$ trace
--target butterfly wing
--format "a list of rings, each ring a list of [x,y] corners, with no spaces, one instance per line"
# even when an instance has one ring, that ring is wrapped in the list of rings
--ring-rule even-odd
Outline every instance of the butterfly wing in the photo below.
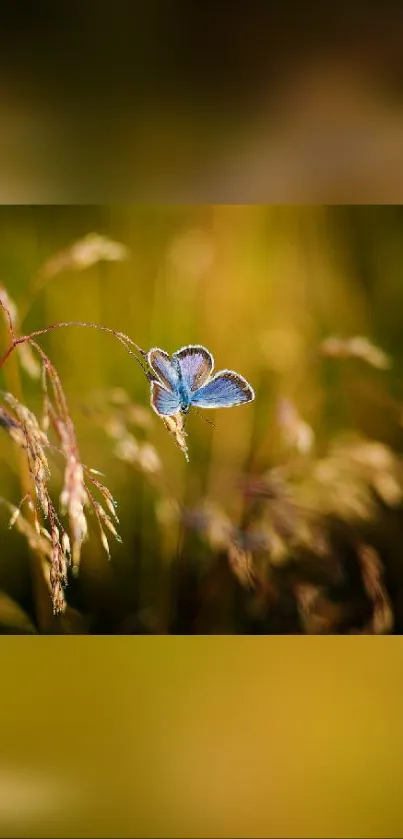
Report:
[[[214,360],[212,355],[206,348],[201,345],[191,345],[182,348],[173,354],[173,358],[177,359],[179,363],[182,379],[187,391],[191,394],[197,390],[206,383],[212,372],[214,365]]]
[[[177,391],[169,391],[158,382],[154,380],[151,384],[151,405],[156,413],[161,416],[170,416],[174,414],[179,410],[180,404],[179,397]]]
[[[172,363],[169,354],[158,348],[152,348],[147,355],[147,360],[150,367],[157,377],[167,390],[171,391],[175,391],[178,385],[178,375]]]
[[[255,397],[254,391],[248,382],[239,374],[233,371],[224,370],[219,372],[214,376],[203,386],[198,389],[192,396],[191,403],[201,408],[212,408],[231,407],[252,401]]]

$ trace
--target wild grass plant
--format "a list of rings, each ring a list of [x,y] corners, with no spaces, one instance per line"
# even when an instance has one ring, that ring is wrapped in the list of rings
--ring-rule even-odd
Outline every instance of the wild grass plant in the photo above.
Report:
[[[220,632],[275,633],[387,633],[401,631],[402,577],[391,532],[398,532],[403,491],[403,472],[399,446],[371,436],[333,408],[343,397],[336,383],[312,391],[311,399],[320,401],[309,421],[299,403],[308,407],[298,375],[342,377],[347,367],[349,387],[368,386],[392,425],[401,424],[402,410],[399,399],[380,381],[392,368],[392,359],[370,336],[359,334],[339,335],[326,328],[310,343],[305,362],[291,378],[285,366],[271,372],[280,383],[268,408],[266,375],[258,377],[254,424],[244,445],[231,460],[231,434],[226,441],[216,427],[210,430],[210,457],[205,463],[192,436],[193,427],[181,413],[160,421],[149,404],[150,371],[145,350],[125,333],[108,323],[65,318],[24,332],[21,325],[47,285],[66,272],[82,272],[100,263],[128,260],[128,247],[102,234],[89,234],[44,262],[17,305],[6,283],[2,285],[0,299],[4,319],[0,424],[11,445],[19,473],[19,492],[1,497],[11,527],[27,540],[33,606],[30,615],[4,591],[4,631],[202,633]],[[89,390],[81,406],[84,420],[108,458],[126,470],[123,503],[98,466],[89,464],[62,376],[42,340],[53,334],[53,348],[67,331],[100,331],[103,342],[117,341],[136,362],[141,397],[135,399],[123,382]],[[200,232],[177,239],[169,252],[175,264],[192,276],[192,261],[198,261],[201,274],[208,269],[212,253]],[[109,564],[101,605],[88,589],[79,591],[83,564],[97,554],[99,544]],[[296,355],[284,328],[261,333],[261,352]],[[134,556],[125,568],[115,566],[116,549]],[[165,426],[171,449],[155,431],[156,422]],[[171,469],[175,457],[177,471],[186,470],[185,489]],[[242,352],[238,346],[233,367],[242,366]],[[328,410],[332,422],[323,421]]]

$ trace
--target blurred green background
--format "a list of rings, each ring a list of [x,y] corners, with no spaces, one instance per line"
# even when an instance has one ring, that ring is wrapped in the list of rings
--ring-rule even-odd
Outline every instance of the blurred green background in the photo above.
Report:
[[[78,579],[71,580],[67,592],[68,603],[89,620],[77,630],[97,632],[231,632],[256,631],[238,617],[231,600],[236,596],[221,574],[222,558],[199,537],[183,546],[184,533],[173,513],[193,509],[206,500],[238,525],[243,513],[239,479],[282,465],[287,456],[280,435],[277,410],[280,398],[291,400],[315,434],[316,453],[324,452],[333,434],[347,428],[389,445],[398,456],[403,443],[400,407],[403,355],[402,322],[403,210],[399,207],[286,207],[216,206],[1,207],[0,212],[0,279],[20,312],[20,331],[26,333],[61,320],[93,321],[125,332],[144,349],[159,345],[170,353],[187,343],[202,343],[214,353],[216,368],[232,368],[243,374],[254,386],[257,400],[251,405],[207,414],[214,427],[193,411],[187,420],[189,464],[149,404],[149,385],[139,365],[111,335],[78,328],[57,330],[38,339],[59,371],[75,422],[83,462],[105,473],[105,481],[118,502],[123,543],[111,545],[112,559],[108,562],[92,521]],[[7,528],[7,513],[3,517],[0,587],[34,617],[35,613],[24,538]],[[335,335],[345,339],[362,335],[388,353],[394,364],[382,371],[360,359],[339,362],[316,358],[320,342]],[[21,496],[14,451],[5,433],[0,440],[2,465],[1,495],[17,505]],[[28,406],[40,412],[40,385],[21,369],[21,387]],[[219,595],[213,593],[211,610],[202,578],[216,565]],[[127,432],[140,448],[132,463],[127,452]],[[122,417],[132,404],[138,412],[123,431]],[[53,478],[55,498],[60,490],[61,470],[56,466]],[[87,242],[93,232],[104,238]],[[182,578],[191,580],[181,593]],[[3,330],[3,347],[9,339]]]

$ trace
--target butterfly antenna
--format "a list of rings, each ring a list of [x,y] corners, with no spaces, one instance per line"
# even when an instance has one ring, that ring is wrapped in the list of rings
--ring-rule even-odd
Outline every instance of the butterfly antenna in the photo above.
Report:
[[[206,416],[199,412],[199,410],[193,406],[197,414],[202,418],[209,424],[213,426],[215,429],[215,423],[210,419],[206,417]]]
[[[145,365],[145,364],[138,355],[134,352],[126,345],[127,352],[131,355],[135,356],[134,357],[141,367],[146,376],[149,381],[152,381],[154,377],[150,372]],[[143,351],[141,351],[141,356],[145,359],[147,358],[147,354]]]

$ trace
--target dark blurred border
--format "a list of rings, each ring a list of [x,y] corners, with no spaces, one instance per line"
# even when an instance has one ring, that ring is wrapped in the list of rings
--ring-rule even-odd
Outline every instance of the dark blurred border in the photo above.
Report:
[[[287,2],[238,4],[208,1],[198,5],[182,0],[122,2],[21,3],[3,3],[0,33],[0,166],[1,200],[6,203],[208,202],[223,203],[396,203],[403,195],[403,164],[401,152],[403,135],[403,8],[398,2],[343,2],[336,6]]]

